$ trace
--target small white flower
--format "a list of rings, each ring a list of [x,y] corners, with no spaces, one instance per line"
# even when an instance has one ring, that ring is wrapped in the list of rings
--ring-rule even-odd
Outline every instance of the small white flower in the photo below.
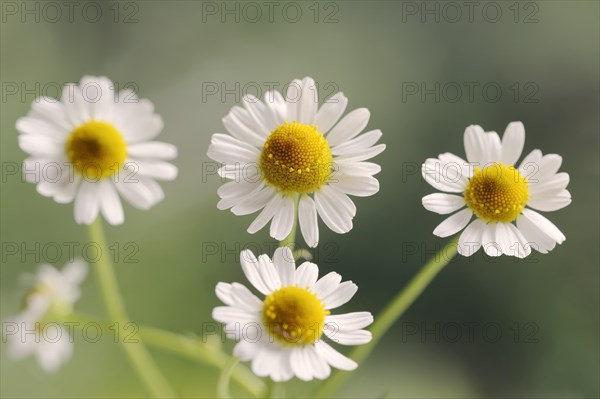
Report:
[[[212,318],[225,324],[225,330],[229,338],[239,341],[234,348],[234,355],[245,361],[252,361],[251,368],[255,374],[262,377],[269,376],[275,381],[286,381],[296,376],[302,380],[325,379],[330,375],[331,367],[349,371],[357,367],[356,363],[338,352],[322,340],[322,334],[341,345],[360,345],[371,341],[371,332],[362,329],[372,323],[374,317],[368,312],[356,312],[331,316],[330,310],[339,307],[349,301],[359,288],[350,281],[342,282],[339,274],[332,272],[318,280],[318,266],[312,262],[305,262],[296,269],[292,253],[286,246],[276,250],[272,260],[266,255],[262,255],[257,259],[249,249],[241,252],[241,265],[248,280],[265,298],[261,300],[242,284],[217,283],[216,294],[227,306],[215,307]]]
[[[554,224],[533,209],[541,211],[554,211],[571,204],[571,195],[566,189],[570,176],[565,172],[557,173],[563,159],[557,154],[543,155],[537,148],[524,158],[519,167],[514,166],[522,153],[525,139],[525,130],[522,122],[512,122],[507,127],[501,140],[496,132],[485,132],[478,124],[467,127],[464,134],[464,144],[468,162],[450,153],[440,154],[437,159],[427,159],[422,167],[422,174],[425,180],[435,188],[445,192],[457,193],[461,195],[437,193],[424,196],[422,202],[426,209],[441,214],[449,214],[467,206],[446,219],[436,227],[433,233],[441,237],[450,236],[465,228],[459,238],[458,252],[465,256],[470,256],[482,247],[489,256],[511,255],[522,258],[530,254],[532,248],[542,253],[546,253],[565,240],[565,236]],[[469,224],[474,213],[477,219]]]
[[[125,89],[117,93],[112,82],[108,78],[84,76],[79,85],[69,84],[64,87],[60,101],[46,96],[35,99],[28,115],[17,120],[16,127],[20,133],[19,142],[20,148],[31,156],[24,161],[24,173],[26,180],[37,184],[37,191],[44,196],[51,197],[58,203],[69,203],[74,200],[74,214],[77,224],[91,224],[100,212],[110,224],[121,224],[124,220],[123,208],[118,193],[137,209],[148,209],[164,198],[163,190],[155,180],[173,180],[177,174],[177,167],[164,161],[176,158],[177,150],[173,145],[152,140],[159,134],[163,127],[162,118],[155,113],[152,103],[145,99],[139,99],[131,89]]]
[[[373,176],[381,170],[379,165],[365,161],[381,153],[385,148],[384,144],[375,145],[383,133],[378,129],[359,135],[369,122],[370,112],[364,108],[355,109],[340,120],[349,100],[340,92],[332,96],[319,109],[315,81],[308,77],[301,80],[295,80],[289,85],[285,98],[277,91],[266,92],[264,103],[251,95],[243,97],[244,108],[235,105],[222,121],[229,134],[214,133],[208,152],[208,157],[224,165],[219,170],[219,176],[235,180],[220,187],[218,193],[221,199],[217,206],[222,210],[231,208],[232,213],[240,216],[263,210],[248,228],[248,233],[255,233],[271,221],[270,236],[282,241],[291,231],[295,218],[295,200],[299,195],[298,214],[299,223],[305,242],[311,247],[316,247],[319,240],[317,214],[331,230],[341,234],[351,230],[356,207],[348,195],[369,196],[379,192],[379,182]]]
[[[47,372],[55,372],[71,357],[73,349],[71,339],[68,332],[60,323],[60,318],[68,315],[72,310],[73,304],[80,298],[80,286],[87,273],[87,266],[82,260],[76,260],[66,265],[61,271],[47,264],[41,265],[33,279],[33,286],[24,301],[24,307],[18,315],[9,319],[5,320],[5,326],[8,355],[15,359],[20,359],[33,354],[42,368]]]

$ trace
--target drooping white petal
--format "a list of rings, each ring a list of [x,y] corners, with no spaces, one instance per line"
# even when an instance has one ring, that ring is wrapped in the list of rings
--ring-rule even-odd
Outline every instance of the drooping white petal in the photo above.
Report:
[[[288,196],[284,196],[283,200],[280,204],[273,217],[270,228],[270,236],[281,242],[283,240],[290,234],[294,223],[295,213],[295,203],[294,199]]]
[[[338,352],[329,345],[323,341],[319,341],[315,344],[315,348],[331,366],[341,370],[346,370],[348,371],[356,369],[357,363]]]
[[[547,234],[537,225],[521,214],[517,219],[516,223],[519,230],[523,235],[527,241],[528,246],[537,251],[544,254],[554,249],[557,243],[554,239]]]
[[[326,310],[333,309],[337,307],[341,306],[346,303],[354,296],[358,289],[358,286],[351,281],[346,281],[338,285],[338,286],[335,290],[328,295],[322,299]]]
[[[335,178],[336,182],[331,182],[329,183],[338,190],[351,195],[363,197],[374,195],[379,191],[379,181],[374,177],[366,175],[358,176],[340,175]]]
[[[99,210],[99,200],[100,198],[98,185],[87,181],[83,181],[79,189],[75,199],[74,210],[75,221],[79,224],[91,224],[97,217]]]
[[[335,202],[336,194],[330,187],[325,186],[318,192],[314,194],[316,208],[319,216],[329,228],[335,232],[342,234],[346,233],[352,229],[352,216],[345,210],[339,207],[339,202]]]
[[[456,233],[464,228],[468,223],[474,213],[468,208],[460,211],[447,218],[443,221],[434,229],[433,234],[442,237],[447,237]]]
[[[251,235],[263,228],[274,216],[283,204],[285,200],[283,196],[276,194],[271,199],[266,205],[261,212],[256,218],[250,225],[247,230]]]
[[[524,209],[522,212],[522,216],[523,216],[539,228],[539,230],[554,240],[559,244],[565,241],[565,237],[563,233],[550,221],[546,218],[540,214],[532,210],[528,209]]]
[[[319,241],[319,233],[317,219],[317,213],[316,206],[312,198],[307,195],[302,195],[300,198],[298,208],[298,217],[300,229],[305,242],[309,247],[313,248],[317,246]]]
[[[100,186],[98,191],[100,196],[99,203],[100,201],[100,209],[102,214],[109,224],[118,225],[124,223],[124,214],[122,205],[114,185],[109,180],[105,179],[100,182]]]
[[[482,244],[482,237],[486,224],[480,219],[476,219],[467,226],[461,234],[459,238],[458,247],[458,253],[464,256],[470,256],[477,252],[480,248]]]
[[[498,241],[497,234],[496,223],[489,223],[484,226],[482,237],[482,245],[485,252],[488,256],[497,257],[502,255],[502,249]]]

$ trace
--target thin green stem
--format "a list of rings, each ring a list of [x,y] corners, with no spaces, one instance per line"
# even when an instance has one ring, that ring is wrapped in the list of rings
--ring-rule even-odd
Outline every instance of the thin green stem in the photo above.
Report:
[[[291,251],[293,251],[296,243],[296,235],[298,223],[298,215],[299,195],[295,193],[294,202],[294,219],[292,228],[289,234],[284,240],[280,242],[280,247],[289,247]]]
[[[120,326],[120,328],[124,327],[129,321],[122,298],[119,291],[116,277],[109,257],[109,253],[102,225],[101,219],[97,218],[89,227],[89,234],[90,240],[98,245],[101,251],[101,255],[95,266],[104,302],[109,318]],[[124,340],[119,340],[123,349],[146,387],[153,397],[159,398],[176,397],[175,393],[154,362],[152,358],[142,342],[129,342],[125,343]]]
[[[216,345],[212,345],[190,336],[186,336],[149,326],[137,325],[139,335],[130,338],[134,340],[141,338],[148,345],[175,354],[182,356],[201,363],[210,365],[222,370],[227,367],[231,357],[226,354]],[[252,373],[242,364],[238,364],[232,368],[231,378],[246,390],[252,397],[265,397],[268,389],[263,380],[257,377]],[[91,323],[100,324],[104,330],[113,327],[106,321],[90,316],[74,312],[64,321],[74,323],[76,327],[83,326],[87,323]],[[131,333],[130,329],[127,333]]]
[[[349,356],[359,364],[360,364],[367,358],[384,335],[392,326],[405,312],[423,292],[436,275],[447,265],[456,254],[457,250],[457,239],[453,239],[446,244],[436,255],[425,264],[417,274],[402,291],[400,291],[376,318],[370,330],[373,336],[372,340],[367,344],[356,348]],[[333,377],[326,381],[314,396],[319,397],[328,398],[335,394],[341,386],[349,377],[351,373],[343,372],[338,372]]]
[[[221,351],[217,346],[210,345],[195,338],[189,337],[151,327],[140,327],[139,332],[142,338],[149,345],[199,361],[214,366],[219,369],[223,370],[227,365],[230,360],[230,356]],[[265,397],[267,393],[267,386],[261,379],[257,377],[244,366],[238,363],[233,369],[231,378],[244,388],[248,393],[257,398]]]
[[[232,356],[229,360],[226,365],[223,369],[219,378],[217,385],[217,398],[222,399],[227,399],[231,398],[229,390],[229,384],[233,371],[235,367],[239,362],[239,360],[236,356]]]

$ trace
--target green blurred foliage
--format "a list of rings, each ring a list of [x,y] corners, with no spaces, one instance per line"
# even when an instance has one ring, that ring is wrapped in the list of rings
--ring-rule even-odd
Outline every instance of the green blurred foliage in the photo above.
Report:
[[[167,198],[148,213],[126,206],[126,224],[106,229],[112,243],[137,243],[136,263],[117,263],[118,276],[131,316],[138,322],[179,332],[200,334],[218,300],[212,292],[217,281],[245,281],[233,251],[248,246],[273,252],[266,230],[251,236],[245,231],[253,216],[241,217],[216,210],[218,177],[202,174],[211,133],[225,131],[220,120],[236,102],[235,96],[204,95],[207,82],[232,87],[255,83],[264,90],[270,81],[281,87],[292,79],[311,75],[320,84],[320,94],[330,94],[335,86],[349,97],[349,108],[366,107],[372,111],[368,129],[382,129],[387,150],[375,160],[382,165],[380,193],[370,198],[355,198],[358,210],[353,231],[340,236],[321,227],[321,246],[315,255],[323,273],[334,269],[361,288],[346,310],[368,310],[376,314],[444,241],[430,233],[443,217],[423,210],[420,197],[433,191],[416,172],[425,159],[447,151],[463,156],[462,131],[473,122],[501,133],[509,121],[523,120],[527,133],[525,153],[535,148],[563,155],[563,171],[570,173],[573,205],[549,216],[568,238],[549,255],[534,254],[524,262],[505,257],[495,261],[479,253],[471,258],[454,259],[354,375],[342,395],[356,397],[599,397],[599,212],[599,2],[584,1],[546,1],[520,3],[516,23],[513,2],[495,2],[503,14],[495,24],[482,16],[483,1],[469,21],[464,3],[456,2],[463,12],[459,19],[440,2],[351,1],[330,3],[297,2],[304,14],[296,24],[285,20],[281,11],[287,3],[278,3],[272,23],[264,12],[256,23],[252,13],[221,17],[222,7],[244,7],[244,3],[208,2],[219,11],[213,16],[200,1],[99,2],[103,15],[97,23],[82,17],[83,1],[75,10],[73,22],[65,14],[56,21],[8,12],[7,4],[41,8],[45,2],[2,2],[1,40],[1,154],[3,165],[26,157],[17,144],[16,119],[28,112],[34,94],[8,95],[6,83],[27,85],[75,82],[84,74],[105,75],[120,83],[134,82],[141,96],[152,100],[166,123],[160,139],[178,145],[179,179],[163,185]],[[32,359],[16,363],[7,358],[2,345],[1,392],[3,397],[123,397],[144,395],[144,391],[122,353],[108,334],[94,345],[77,337],[74,358],[56,375],[46,376]],[[33,185],[3,174],[1,198],[1,241],[27,245],[85,241],[85,228],[74,224],[71,205],[60,205],[37,194]],[[216,370],[159,351],[152,353],[183,396],[213,397]],[[17,282],[20,273],[34,271],[39,262],[33,257],[6,256],[1,267],[1,318],[16,314],[24,289]],[[77,310],[104,315],[93,272],[86,282]],[[452,343],[454,334],[442,331],[439,343],[431,332],[436,322],[443,328],[475,322],[474,340],[467,339],[467,328],[461,327],[462,338]],[[431,88],[440,83],[440,101],[433,94],[402,97],[413,83]],[[292,381],[284,386],[289,395],[307,396],[316,385]],[[481,88],[488,83],[502,88],[499,101],[487,101]],[[431,15],[412,14],[412,7],[439,7],[439,22]],[[498,326],[503,335],[494,343],[481,327]],[[221,256],[208,253],[210,244],[232,251]],[[468,97],[465,82],[477,83],[472,102]],[[456,102],[451,86],[458,84],[464,91]],[[333,10],[336,23],[323,22]],[[56,265],[61,266],[67,258],[66,250]],[[321,10],[315,24],[313,8]]]

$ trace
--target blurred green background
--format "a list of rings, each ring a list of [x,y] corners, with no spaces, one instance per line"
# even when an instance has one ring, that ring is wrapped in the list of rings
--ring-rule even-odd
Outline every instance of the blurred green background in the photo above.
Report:
[[[218,177],[202,173],[211,134],[225,131],[220,120],[236,102],[236,95],[207,94],[207,84],[255,94],[276,81],[279,89],[293,78],[314,77],[323,96],[341,89],[349,99],[349,108],[366,107],[372,111],[368,129],[382,129],[387,150],[375,160],[382,165],[379,195],[355,199],[358,209],[353,231],[338,236],[321,225],[321,244],[315,255],[323,274],[334,269],[361,287],[345,311],[368,310],[376,314],[444,241],[431,234],[443,217],[423,210],[420,197],[433,191],[415,171],[424,159],[449,151],[464,157],[462,136],[465,126],[475,123],[500,133],[511,120],[523,120],[526,130],[525,153],[535,148],[563,155],[563,170],[571,175],[572,206],[548,215],[568,239],[547,256],[535,253],[525,260],[491,259],[481,254],[452,261],[352,377],[341,393],[344,397],[478,397],[595,398],[599,396],[599,53],[599,3],[595,1],[479,2],[471,15],[466,3],[372,1],[275,3],[271,19],[264,3],[170,1],[79,3],[70,19],[65,5],[60,17],[43,2],[2,2],[1,36],[1,153],[3,165],[22,161],[26,155],[17,146],[16,118],[26,114],[36,94],[56,95],[56,85],[78,81],[83,74],[106,75],[122,86],[133,83],[141,96],[152,100],[166,125],[159,139],[179,146],[179,178],[163,185],[167,198],[148,213],[126,206],[126,224],[107,228],[107,234],[121,249],[117,275],[133,320],[177,332],[200,334],[218,300],[213,293],[216,281],[245,281],[234,252],[248,246],[270,253],[274,250],[266,230],[251,236],[245,230],[254,216],[240,217],[216,209]],[[142,397],[146,392],[109,333],[97,343],[86,343],[77,335],[73,359],[55,375],[45,375],[32,358],[17,363],[7,357],[2,343],[1,388],[2,397]],[[68,256],[65,242],[85,242],[85,227],[74,224],[72,205],[60,205],[36,193],[35,186],[3,171],[1,198],[1,241],[31,247],[57,243],[65,250],[55,264],[62,267]],[[161,351],[151,352],[182,395],[190,397],[213,397],[217,371]],[[24,290],[18,283],[19,273],[32,271],[44,260],[3,253],[1,272],[1,319],[17,313]],[[94,273],[89,274],[77,310],[104,315]],[[289,395],[307,396],[318,384],[285,383]],[[137,243],[136,263],[124,263],[127,242]],[[35,14],[21,14],[25,6]]]

